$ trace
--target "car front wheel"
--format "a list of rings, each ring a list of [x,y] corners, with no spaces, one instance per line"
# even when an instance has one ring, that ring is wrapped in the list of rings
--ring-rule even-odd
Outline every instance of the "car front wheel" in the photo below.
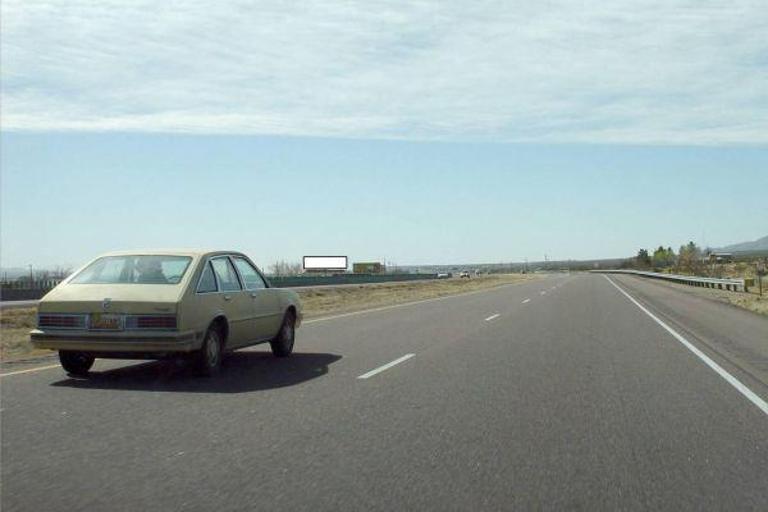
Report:
[[[292,353],[295,337],[295,316],[292,311],[288,311],[285,316],[282,325],[278,334],[270,343],[273,354],[277,357],[287,357]]]
[[[60,350],[59,353],[60,362],[65,371],[69,374],[77,376],[83,376],[87,375],[95,360],[94,356],[85,352]]]

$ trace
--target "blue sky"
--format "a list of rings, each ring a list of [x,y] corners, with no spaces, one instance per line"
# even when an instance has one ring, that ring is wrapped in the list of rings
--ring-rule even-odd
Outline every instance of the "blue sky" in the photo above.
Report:
[[[101,251],[138,247],[227,247],[245,250],[262,266],[279,259],[297,260],[304,254],[346,254],[355,260],[387,260],[402,264],[515,261],[524,259],[612,257],[630,255],[639,247],[663,244],[676,247],[690,239],[715,245],[754,239],[768,234],[768,150],[757,148],[648,147],[380,141],[278,137],[79,133],[75,134],[6,134],[2,140],[3,266],[78,263]]]
[[[262,265],[307,254],[344,253],[355,259],[385,259],[401,264],[476,261],[624,256],[656,243],[678,245],[691,238],[714,246],[768,235],[768,38],[768,12],[763,1],[467,2],[201,2],[88,2],[4,0],[0,20],[2,163],[1,265],[75,265],[105,249],[157,246],[224,246],[246,250]]]

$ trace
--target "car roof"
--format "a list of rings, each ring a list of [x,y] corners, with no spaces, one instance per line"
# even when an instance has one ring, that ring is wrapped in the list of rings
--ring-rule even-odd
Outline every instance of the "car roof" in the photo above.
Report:
[[[102,254],[101,256],[115,256],[138,255],[166,255],[198,257],[206,257],[221,254],[231,254],[244,255],[240,251],[228,250],[193,249],[192,249],[139,249],[135,250],[128,250],[114,251]]]

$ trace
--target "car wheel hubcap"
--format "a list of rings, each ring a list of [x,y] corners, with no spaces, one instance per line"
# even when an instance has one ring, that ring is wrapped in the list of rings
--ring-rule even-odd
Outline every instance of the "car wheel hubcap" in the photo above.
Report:
[[[219,345],[218,338],[215,334],[211,334],[208,341],[207,346],[207,352],[208,362],[210,366],[215,366],[218,364],[219,354]]]

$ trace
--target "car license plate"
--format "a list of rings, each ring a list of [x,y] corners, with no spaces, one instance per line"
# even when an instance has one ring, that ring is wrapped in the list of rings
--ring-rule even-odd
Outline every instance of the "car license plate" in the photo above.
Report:
[[[98,330],[117,330],[121,329],[121,316],[113,314],[100,314],[96,313],[91,315],[90,328]]]

